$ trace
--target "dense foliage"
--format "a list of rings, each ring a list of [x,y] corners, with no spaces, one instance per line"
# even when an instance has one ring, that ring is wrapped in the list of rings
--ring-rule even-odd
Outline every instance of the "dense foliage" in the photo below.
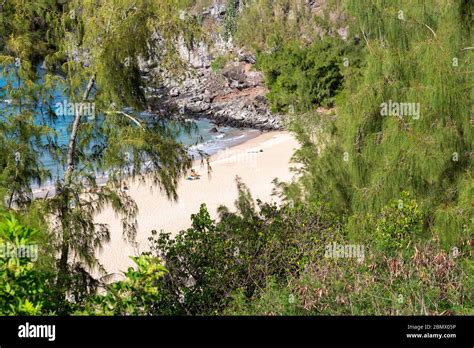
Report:
[[[0,315],[37,315],[42,313],[51,305],[48,300],[48,292],[50,288],[48,285],[48,274],[43,270],[39,268],[36,262],[39,256],[38,251],[37,237],[39,230],[23,226],[13,215],[3,215],[0,219],[0,292]]]
[[[157,235],[152,240],[152,253],[162,258],[169,273],[164,276],[161,288],[165,297],[163,307],[172,310],[170,314],[220,314],[235,290],[239,289],[250,297],[264,286],[268,277],[282,280],[291,274],[298,274],[308,261],[311,250],[309,246],[320,241],[322,233],[329,233],[338,227],[337,219],[329,213],[325,207],[317,205],[293,209],[260,203],[257,211],[246,188],[239,183],[240,197],[236,204],[238,214],[228,212],[226,208],[220,210],[220,220],[216,222],[211,220],[204,205],[197,214],[192,216],[193,223],[192,228],[182,232],[173,238],[168,234]]]
[[[350,61],[354,68],[359,64],[361,52],[360,46],[348,44],[337,38],[326,38],[317,41],[307,46],[301,46],[301,43],[293,41],[279,45],[269,53],[261,52],[257,55],[258,67],[265,73],[265,82],[271,91],[266,95],[275,111],[285,111],[289,113],[310,111],[318,106],[330,107],[334,105],[334,98],[342,87],[345,65]]]
[[[177,124],[143,123],[136,112],[130,115],[117,112],[127,105],[138,111],[147,105],[137,57],[157,58],[164,63],[176,59],[171,45],[177,34],[195,25],[193,18],[180,19],[174,7],[190,6],[189,1],[137,2],[133,1],[71,2],[70,7],[43,0],[19,10],[21,1],[11,1],[0,11],[0,63],[8,80],[1,96],[12,100],[13,109],[0,110],[0,192],[9,213],[0,217],[0,242],[9,248],[9,256],[0,256],[0,314],[157,315],[351,315],[474,314],[473,205],[472,138],[472,19],[474,4],[467,0],[436,0],[436,6],[406,0],[334,1],[319,15],[296,0],[251,0],[240,10],[237,1],[230,1],[222,32],[255,51],[269,91],[267,98],[275,110],[291,113],[288,124],[302,145],[295,155],[297,178],[292,182],[275,182],[282,205],[255,202],[245,185],[238,180],[236,212],[221,206],[218,220],[212,220],[204,203],[192,218],[192,226],[174,236],[164,231],[152,231],[150,251],[133,259],[135,264],[116,282],[92,278],[85,268],[96,266],[94,251],[108,241],[108,229],[93,224],[93,216],[109,202],[123,218],[126,236],[133,237],[136,208],[119,183],[127,175],[137,175],[145,159],[156,165],[151,174],[170,198],[175,198],[178,179],[188,167],[184,148],[176,142]],[[57,145],[52,128],[32,121],[38,106],[49,101],[48,89],[62,85],[73,100],[89,100],[84,91],[93,79],[94,88],[89,91],[100,112],[111,114],[104,122],[81,122],[70,165],[67,150]],[[49,177],[34,155],[43,149],[70,170],[57,184],[58,194],[50,200],[31,200],[30,182]],[[100,189],[89,170],[96,167],[111,172],[111,184]],[[329,15],[345,11],[349,37],[341,40],[333,29],[341,24]],[[12,256],[12,250],[31,244],[39,246],[39,259]],[[154,31],[162,34],[170,57],[151,50]],[[38,83],[36,64],[42,56],[47,68],[42,83]],[[106,141],[92,154],[86,149],[101,133]],[[221,56],[212,66],[217,72],[229,57]],[[43,221],[53,214],[59,226],[49,226]],[[76,253],[82,262],[70,264],[69,254]],[[326,113],[315,112],[317,106],[334,107]],[[134,156],[123,156],[129,149]]]
[[[75,313],[87,315],[93,314],[102,315],[140,315],[159,314],[162,295],[159,283],[160,280],[166,272],[166,269],[160,265],[160,260],[155,258],[144,256],[133,257],[136,269],[131,266],[125,274],[125,280],[119,281],[105,286],[104,294],[92,296],[86,303],[84,309],[83,307]]]
[[[352,257],[340,257],[326,253],[329,244],[347,245],[349,241],[345,233],[345,221],[338,219],[328,206],[320,203],[278,206],[260,203],[258,207],[253,206],[253,199],[240,183],[240,197],[236,203],[237,213],[232,213],[222,207],[219,222],[211,220],[204,204],[192,218],[192,227],[171,238],[169,234],[154,234],[150,239],[152,247],[150,252],[134,259],[136,266],[124,273],[124,279],[107,285],[98,294],[81,299],[74,296],[69,299],[69,312],[80,315],[216,315],[222,314],[243,315],[310,315],[329,314],[376,315],[472,313],[472,263],[469,246],[445,252],[436,240],[423,241],[407,235],[408,244],[396,243],[406,230],[406,224],[416,225],[424,219],[417,211],[417,203],[406,195],[384,209],[384,218],[376,229],[391,238],[374,239],[363,246],[363,253]],[[1,294],[0,299],[4,303],[19,303],[19,308],[8,314],[23,313],[28,308],[28,314],[53,313],[41,307],[46,298],[43,293],[51,292],[55,285],[45,281],[43,274],[33,272],[30,267],[23,270],[26,274],[11,281],[16,286],[28,281],[29,292],[18,292],[14,301],[10,292]],[[48,297],[49,307],[54,306],[54,299]],[[385,248],[390,248],[391,253],[386,253]]]
[[[372,232],[371,225],[387,204],[405,191],[409,192],[417,201],[425,216],[422,229],[430,235],[439,238],[446,247],[463,245],[472,237],[473,225],[472,134],[471,118],[472,106],[472,50],[468,49],[471,37],[463,27],[467,3],[456,1],[439,1],[446,6],[395,6],[388,2],[362,4],[348,1],[348,8],[356,17],[358,27],[366,28],[360,33],[366,43],[367,54],[362,76],[354,75],[345,76],[345,87],[341,94],[336,118],[314,117],[319,127],[308,127],[303,116],[301,124],[294,124],[304,146],[296,155],[304,166],[303,177],[299,183],[303,193],[309,201],[323,195],[341,212],[349,214],[349,229],[354,239],[365,240]],[[405,103],[418,108],[418,112],[383,114],[383,104],[400,104]],[[326,141],[322,147],[318,142],[322,138]],[[318,128],[324,130],[321,137]]]

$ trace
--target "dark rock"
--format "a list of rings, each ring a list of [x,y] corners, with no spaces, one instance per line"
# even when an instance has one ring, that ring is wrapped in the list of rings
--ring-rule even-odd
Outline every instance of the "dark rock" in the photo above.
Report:
[[[232,65],[227,65],[222,71],[222,75],[227,78],[227,79],[231,84],[234,80],[240,83],[244,83],[246,79],[246,76],[244,71],[241,65],[240,64],[234,65],[236,64],[230,64]]]

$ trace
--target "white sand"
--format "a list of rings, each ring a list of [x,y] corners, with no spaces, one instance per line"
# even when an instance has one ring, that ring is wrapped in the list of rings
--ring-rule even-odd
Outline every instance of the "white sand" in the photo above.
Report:
[[[138,254],[149,247],[148,238],[153,230],[176,233],[191,226],[190,215],[198,212],[201,202],[206,204],[212,218],[216,218],[218,206],[225,205],[234,211],[234,203],[237,197],[236,176],[241,177],[243,182],[248,186],[254,199],[260,198],[264,202],[278,201],[278,198],[271,195],[273,187],[272,181],[275,177],[286,182],[292,178],[289,161],[298,144],[292,135],[287,132],[272,132],[266,133],[211,157],[210,163],[213,171],[208,176],[206,167],[201,167],[199,163],[195,163],[194,167],[201,175],[201,179],[192,181],[183,178],[180,182],[178,189],[179,200],[175,202],[169,201],[164,194],[155,189],[151,190],[149,184],[136,182],[128,185],[130,194],[136,202],[139,208],[138,221],[138,229],[136,239],[137,249],[123,240],[120,221],[115,215],[111,208],[107,208],[97,216],[96,222],[106,223],[110,226],[111,240],[99,253],[99,260],[104,266],[108,273],[118,273],[133,264],[129,256]]]

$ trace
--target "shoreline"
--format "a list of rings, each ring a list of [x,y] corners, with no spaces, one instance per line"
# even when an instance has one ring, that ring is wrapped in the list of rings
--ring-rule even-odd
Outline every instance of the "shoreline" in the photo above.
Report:
[[[190,180],[186,177],[180,179],[177,191],[179,197],[177,201],[171,201],[147,180],[143,181],[133,180],[127,181],[128,193],[135,201],[139,210],[137,218],[138,223],[134,246],[123,239],[120,219],[113,211],[110,206],[104,208],[95,218],[95,223],[107,223],[110,233],[110,242],[106,243],[97,253],[97,257],[106,270],[107,274],[118,274],[134,264],[128,256],[138,256],[141,252],[149,250],[149,243],[148,238],[152,230],[169,232],[173,235],[191,226],[191,214],[198,213],[201,203],[205,203],[212,219],[217,219],[217,208],[222,205],[227,206],[231,211],[235,211],[234,203],[238,196],[236,180],[237,175],[249,189],[254,200],[259,199],[265,202],[280,202],[279,198],[272,195],[274,186],[272,182],[275,177],[282,181],[288,181],[294,176],[290,169],[290,160],[294,152],[299,146],[292,134],[286,131],[271,131],[260,134],[255,137],[210,156],[209,161],[211,172],[207,172],[206,165],[199,160],[195,160],[192,167],[202,176],[199,180]]]
[[[243,144],[267,132],[274,132],[272,131],[264,131],[256,129],[243,129],[241,135],[237,137],[232,137],[228,139],[214,140],[192,146],[191,148],[204,147],[207,145],[214,145],[214,148],[210,148],[209,159],[210,159],[221,151],[225,151],[230,148]],[[38,186],[34,185],[32,188],[33,199],[42,199],[56,195],[55,182],[51,182],[43,186]],[[96,175],[96,182],[99,187],[106,185],[108,181],[108,174],[105,173]],[[200,162],[200,159],[193,160],[193,168],[196,162]],[[225,143],[230,144],[226,147],[224,147]]]

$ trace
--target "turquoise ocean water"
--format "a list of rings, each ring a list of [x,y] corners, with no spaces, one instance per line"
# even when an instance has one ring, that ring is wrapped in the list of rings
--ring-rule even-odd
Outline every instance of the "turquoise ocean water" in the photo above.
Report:
[[[179,141],[188,146],[190,155],[194,153],[198,149],[210,155],[217,153],[222,150],[243,142],[250,138],[255,137],[259,132],[255,130],[245,129],[238,129],[230,127],[219,127],[217,134],[211,131],[215,126],[209,119],[191,119],[190,121],[195,123],[197,129],[191,135],[183,134],[178,138]],[[48,125],[57,131],[59,145],[67,145],[70,132],[70,128],[73,118],[68,116],[57,117],[54,123]],[[62,175],[63,169],[54,161],[50,157],[47,153],[39,153],[38,155],[44,166],[50,170],[53,178],[50,182],[43,183],[42,186],[50,186],[57,177]],[[6,95],[5,86],[7,82],[5,77],[0,75],[0,122],[3,122],[3,117],[11,102]],[[52,99],[49,104],[54,105],[64,102],[64,98],[60,91],[51,91]],[[38,107],[36,116],[38,120],[42,119],[41,106]],[[41,68],[37,67],[39,71],[41,77]],[[12,83],[16,87],[19,85]]]

